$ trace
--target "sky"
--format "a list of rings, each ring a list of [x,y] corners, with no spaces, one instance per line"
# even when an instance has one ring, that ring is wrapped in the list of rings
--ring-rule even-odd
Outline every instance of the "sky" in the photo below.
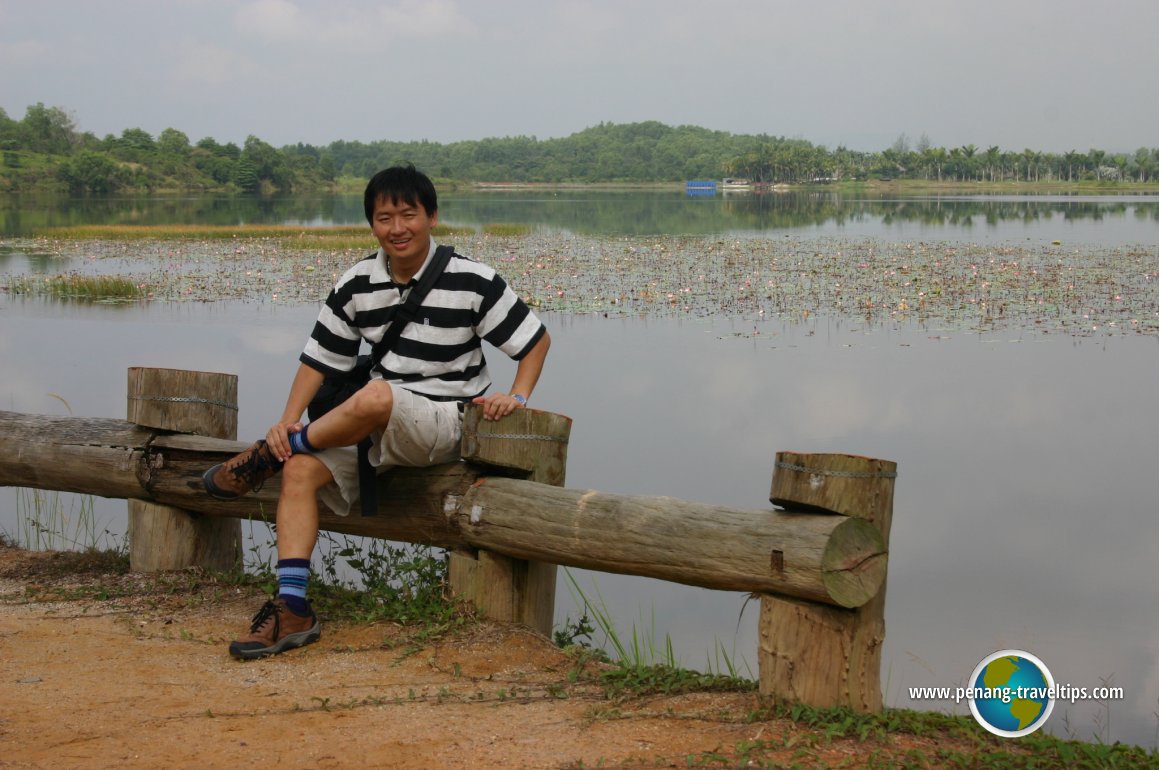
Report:
[[[241,144],[250,134],[275,146],[380,140],[449,142],[511,136],[564,137],[598,124],[647,121],[807,140],[818,145],[873,151],[888,148],[902,136],[949,148],[970,144],[1007,150],[1132,152],[1140,147],[1159,147],[1159,3],[1155,0],[839,0],[159,0],[0,0],[0,108],[16,120],[34,103],[64,109],[80,129],[102,137],[136,127],[154,135],[173,127],[196,142],[205,137]]]

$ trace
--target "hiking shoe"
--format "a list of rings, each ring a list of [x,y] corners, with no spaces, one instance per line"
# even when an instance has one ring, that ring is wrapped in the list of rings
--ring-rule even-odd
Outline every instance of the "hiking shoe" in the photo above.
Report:
[[[265,440],[259,440],[246,450],[227,461],[213,466],[203,474],[203,483],[210,496],[220,500],[234,500],[241,496],[250,492],[260,490],[264,482],[281,470],[283,463],[271,453]]]
[[[277,654],[315,642],[320,638],[320,624],[313,610],[308,616],[300,616],[290,610],[282,599],[267,601],[253,618],[249,634],[231,643],[229,649],[230,655],[238,659],[249,660]]]

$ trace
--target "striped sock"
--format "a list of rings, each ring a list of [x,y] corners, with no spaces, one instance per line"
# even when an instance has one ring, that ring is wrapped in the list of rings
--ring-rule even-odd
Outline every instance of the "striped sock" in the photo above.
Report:
[[[296,614],[304,616],[309,615],[310,609],[306,596],[307,583],[309,574],[309,559],[280,559],[277,564],[277,574],[279,586],[279,598],[283,599],[287,607]]]
[[[308,424],[299,432],[290,434],[290,443],[292,452],[297,454],[304,453],[308,453],[312,454],[316,452],[316,448],[311,445],[307,438]]]

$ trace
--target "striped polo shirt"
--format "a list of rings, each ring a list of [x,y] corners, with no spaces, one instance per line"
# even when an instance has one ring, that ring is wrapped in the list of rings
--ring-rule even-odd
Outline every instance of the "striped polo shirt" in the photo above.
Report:
[[[546,332],[545,326],[492,268],[455,253],[421,305],[413,322],[407,324],[393,350],[376,363],[372,374],[437,400],[468,399],[483,394],[492,383],[481,345],[483,339],[516,361],[522,358]],[[436,245],[432,240],[425,263],[406,286],[392,281],[382,249],[357,262],[339,279],[323,306],[299,361],[327,375],[348,372],[354,367],[363,340],[372,345],[382,338],[406,296],[430,264]]]

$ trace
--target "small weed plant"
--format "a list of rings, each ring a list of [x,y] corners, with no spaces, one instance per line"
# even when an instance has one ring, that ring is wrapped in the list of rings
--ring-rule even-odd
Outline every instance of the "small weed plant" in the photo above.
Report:
[[[662,645],[658,645],[654,614],[649,625],[642,633],[633,625],[630,640],[625,640],[618,631],[601,595],[594,603],[580,587],[570,571],[565,571],[570,588],[584,609],[579,621],[569,621],[553,635],[556,644],[565,648],[578,648],[580,664],[585,664],[593,658],[612,663],[598,675],[608,696],[614,698],[630,695],[669,694],[691,692],[751,691],[756,689],[757,681],[736,676],[736,667],[718,644],[718,657],[723,656],[727,673],[702,673],[685,668],[679,664],[670,636],[666,635]],[[602,649],[593,648],[593,638],[598,631],[605,641]]]
[[[127,544],[123,539],[119,542],[108,529],[99,526],[96,519],[93,496],[77,495],[37,489],[17,488],[16,493],[18,531],[12,539],[18,545],[30,550],[57,551],[66,550],[127,552]]]
[[[456,624],[463,616],[462,608],[449,598],[448,581],[448,556],[441,551],[427,546],[392,543],[377,539],[340,536],[325,532],[321,534],[321,570],[312,575],[310,591],[311,601],[319,611],[329,616],[361,621],[389,619],[396,622],[448,628]]]

